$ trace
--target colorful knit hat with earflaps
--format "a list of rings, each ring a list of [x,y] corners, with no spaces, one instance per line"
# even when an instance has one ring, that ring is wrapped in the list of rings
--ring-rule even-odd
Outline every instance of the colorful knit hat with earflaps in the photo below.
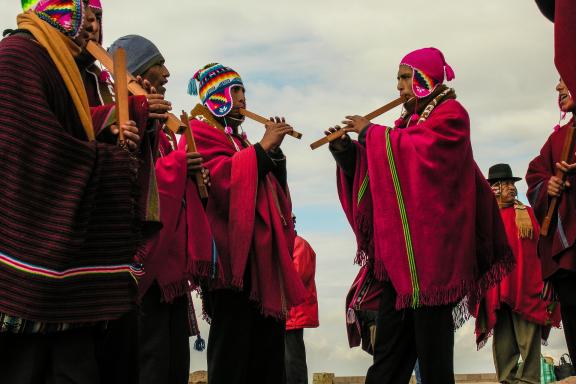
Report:
[[[81,29],[84,16],[84,4],[82,0],[21,0],[21,4],[24,11],[32,11],[41,19],[68,36],[73,38],[77,36]]]
[[[441,51],[435,48],[431,47],[429,48],[423,48],[412,52],[407,55],[401,60],[400,65],[405,65],[411,67],[413,71],[413,75],[412,90],[417,98],[423,98],[428,96],[435,90],[437,86],[443,83],[445,79],[448,81],[454,80],[455,76],[453,69],[447,64]]]
[[[217,63],[213,63],[208,65],[196,72],[189,83],[188,92],[191,95],[199,95],[201,101],[215,116],[220,117],[226,116],[232,110],[233,102],[231,91],[233,87],[243,87],[243,83],[239,74],[232,69]],[[199,86],[195,85],[197,80]]]

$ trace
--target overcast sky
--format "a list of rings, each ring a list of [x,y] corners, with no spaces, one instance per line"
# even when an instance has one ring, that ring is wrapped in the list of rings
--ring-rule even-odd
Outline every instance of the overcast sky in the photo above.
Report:
[[[364,375],[372,360],[363,351],[348,349],[345,330],[344,297],[358,269],[352,262],[355,252],[354,238],[338,202],[335,181],[335,165],[325,147],[312,152],[307,145],[321,136],[323,129],[340,121],[346,114],[365,114],[397,97],[396,76],[399,60],[411,50],[432,45],[441,49],[457,76],[450,84],[470,114],[475,158],[484,172],[494,163],[509,162],[517,176],[524,177],[529,162],[537,153],[559,118],[555,90],[558,76],[553,64],[553,27],[540,13],[533,0],[436,0],[388,1],[384,0],[198,1],[104,0],[104,45],[109,46],[116,38],[129,34],[140,34],[155,42],[164,55],[171,74],[167,95],[177,112],[191,109],[198,99],[186,94],[188,80],[203,64],[220,62],[235,69],[242,75],[246,87],[248,108],[262,115],[284,115],[304,136],[300,142],[288,136],[283,147],[288,158],[289,181],[300,234],[310,242],[317,252],[317,280],[321,328],[305,331],[310,372],[334,372],[339,376]],[[473,342],[473,322],[468,322],[456,335],[455,367],[457,372],[494,372],[490,344],[478,353]],[[14,28],[16,15],[21,9],[17,0],[1,0],[0,28]],[[542,350],[557,359],[566,349],[562,331],[553,330],[549,345]],[[247,121],[243,126],[253,142],[260,140],[263,127]],[[191,370],[205,369],[205,354],[193,352]],[[383,124],[392,124],[400,112],[396,110],[376,120]],[[523,200],[526,189],[523,180],[518,186]],[[203,334],[207,337],[207,326],[203,324]]]

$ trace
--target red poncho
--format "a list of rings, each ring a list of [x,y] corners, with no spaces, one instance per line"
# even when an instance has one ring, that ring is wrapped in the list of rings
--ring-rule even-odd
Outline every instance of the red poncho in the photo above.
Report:
[[[251,146],[243,148],[244,144],[236,138],[232,138],[213,126],[198,120],[192,120],[191,124],[196,140],[198,151],[202,154],[206,167],[210,170],[212,187],[206,210],[215,240],[218,255],[219,287],[242,289],[245,283],[244,279],[246,267],[250,268],[250,298],[260,304],[263,314],[283,318],[291,307],[305,301],[306,291],[292,263],[292,256],[295,235],[291,215],[291,203],[288,190],[284,190],[273,175],[269,174],[260,181],[258,177],[257,159],[255,149]],[[237,151],[231,140],[234,141],[239,150]]]
[[[456,303],[467,295],[470,303],[476,302],[486,289],[499,281],[513,267],[513,259],[504,234],[504,230],[493,193],[474,161],[469,136],[469,118],[463,107],[456,100],[447,100],[436,107],[425,122],[395,129],[372,124],[367,134],[366,152],[369,178],[369,189],[363,187],[364,181],[356,174],[353,191],[370,190],[372,205],[374,250],[373,267],[375,277],[380,280],[390,279],[397,293],[397,308],[440,305]],[[350,207],[350,200],[342,199],[342,204],[349,218],[369,217],[370,213],[357,212],[360,205]],[[355,219],[353,226],[358,231],[360,221]],[[462,318],[456,319],[458,324],[466,317],[462,313]],[[357,199],[351,199],[352,204],[357,204]],[[364,152],[357,150],[357,156]]]
[[[476,326],[476,340],[478,345],[483,345],[490,336],[497,321],[497,311],[502,304],[506,304],[515,312],[525,319],[529,321],[543,326],[542,338],[546,340],[551,326],[559,327],[560,320],[559,308],[557,305],[554,312],[550,313],[547,308],[550,303],[546,303],[541,297],[543,285],[537,252],[537,246],[539,234],[539,226],[530,207],[526,207],[530,216],[534,230],[533,238],[520,238],[516,222],[516,211],[514,207],[500,209],[501,214],[504,224],[509,244],[516,259],[517,264],[513,271],[496,286],[488,291],[482,304],[481,314],[477,317]]]
[[[210,276],[212,269],[212,237],[208,222],[196,186],[187,175],[186,142],[183,135],[178,150],[173,151],[168,138],[163,131],[159,131],[159,144],[160,156],[156,162],[156,175],[158,186],[163,228],[157,236],[150,240],[142,260],[146,272],[139,285],[140,295],[145,293],[153,281],[157,281],[162,293],[162,299],[167,302],[171,302],[177,297],[185,294],[191,290],[190,283]]]
[[[555,273],[559,267],[566,269],[576,269],[576,253],[573,247],[576,240],[576,221],[572,215],[576,210],[576,191],[572,188],[567,188],[562,194],[557,209],[557,213],[552,219],[548,236],[541,238],[538,245],[538,250],[542,265],[542,278],[547,279]],[[555,163],[559,162],[568,126],[574,123],[571,121],[557,131],[552,133],[542,148],[539,155],[530,162],[526,176],[526,180],[529,188],[527,194],[529,200],[534,209],[535,215],[539,222],[542,222],[547,213],[550,200],[547,190],[548,179],[556,173]],[[568,176],[567,180],[576,185],[576,177]]]

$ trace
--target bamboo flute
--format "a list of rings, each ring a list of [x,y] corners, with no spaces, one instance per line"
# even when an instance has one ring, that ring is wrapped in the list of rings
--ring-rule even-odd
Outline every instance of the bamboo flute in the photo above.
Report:
[[[264,117],[252,112],[245,109],[240,109],[239,111],[242,115],[262,124],[266,124],[271,122],[271,120],[267,119]],[[296,131],[292,131],[292,132],[287,134],[297,139],[301,139],[302,135],[302,134]]]
[[[184,133],[186,138],[187,146],[187,152],[197,152],[197,149],[192,131],[190,126],[188,114],[183,110],[181,116],[181,120],[186,126]],[[202,199],[208,199],[209,195],[207,187],[204,182],[203,176],[201,172],[196,172],[195,175],[196,183],[198,187],[199,194]]]
[[[366,119],[371,120],[381,115],[402,104],[408,100],[404,97],[400,97],[391,102],[379,108],[364,116]],[[316,141],[310,145],[312,150],[316,149],[322,146],[339,138],[351,130],[344,128],[328,135]]]

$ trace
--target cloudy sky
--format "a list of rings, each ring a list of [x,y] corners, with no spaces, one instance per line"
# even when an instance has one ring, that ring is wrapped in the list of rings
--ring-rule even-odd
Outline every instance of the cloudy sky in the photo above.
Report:
[[[181,109],[189,110],[198,100],[186,94],[188,79],[205,63],[220,62],[237,70],[246,82],[248,108],[263,115],[284,115],[304,136],[301,142],[287,137],[283,148],[289,159],[289,180],[300,234],[310,242],[317,252],[317,283],[320,306],[320,329],[305,331],[310,372],[334,372],[338,375],[363,375],[372,361],[363,351],[348,349],[345,332],[344,297],[357,271],[352,262],[355,251],[354,238],[339,205],[335,184],[335,165],[326,148],[311,151],[307,145],[321,136],[324,128],[338,122],[347,114],[365,114],[398,96],[395,87],[398,62],[408,51],[427,46],[440,48],[457,75],[451,84],[470,113],[475,157],[483,171],[496,162],[509,162],[517,175],[524,177],[529,162],[537,153],[559,118],[554,89],[558,76],[553,64],[553,25],[540,15],[533,0],[437,0],[433,1],[339,0],[243,1],[103,0],[105,46],[109,45],[118,37],[129,34],[140,34],[154,41],[163,53],[171,73],[167,95],[178,113]],[[493,372],[490,346],[477,353],[473,342],[472,325],[469,321],[456,335],[456,372]],[[2,0],[1,28],[13,28],[20,3],[14,0]],[[555,330],[543,351],[557,359],[566,349],[562,332]],[[263,127],[248,121],[244,127],[254,142],[260,139]],[[205,369],[205,354],[193,353],[191,370]],[[396,110],[376,120],[390,125],[400,112]],[[523,201],[526,188],[522,181],[519,187]]]

